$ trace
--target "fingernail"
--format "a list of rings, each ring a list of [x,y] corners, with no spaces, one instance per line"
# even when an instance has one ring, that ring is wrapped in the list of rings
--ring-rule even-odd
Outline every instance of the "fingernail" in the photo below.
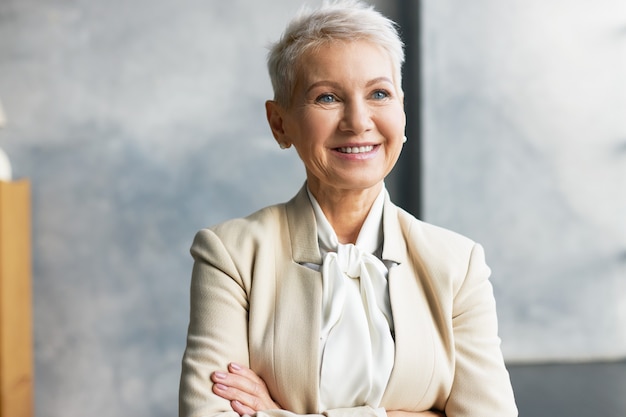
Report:
[[[218,383],[214,385],[216,389],[221,390],[219,391],[223,391],[227,390],[227,386]]]
[[[214,374],[215,378],[220,379],[225,379],[227,375],[225,375],[227,374],[219,371],[215,371]]]
[[[238,371],[242,369],[241,366],[236,363],[231,363],[230,365],[234,370]]]

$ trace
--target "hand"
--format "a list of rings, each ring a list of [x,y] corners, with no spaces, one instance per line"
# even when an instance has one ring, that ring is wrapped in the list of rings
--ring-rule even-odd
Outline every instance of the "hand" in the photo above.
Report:
[[[212,391],[217,395],[227,400],[229,400],[234,411],[241,415],[252,415],[259,411],[282,408],[271,397],[265,383],[255,372],[248,368],[234,363],[229,364],[227,372],[217,371],[211,375],[211,379],[214,384]]]

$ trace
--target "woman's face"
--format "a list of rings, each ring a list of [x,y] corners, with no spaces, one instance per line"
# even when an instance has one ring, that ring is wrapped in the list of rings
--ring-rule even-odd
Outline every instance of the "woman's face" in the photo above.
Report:
[[[278,141],[295,147],[306,168],[309,187],[314,191],[326,188],[342,191],[367,189],[378,186],[395,165],[401,151],[406,121],[403,105],[403,96],[400,86],[396,84],[392,63],[387,53],[379,47],[366,41],[334,42],[305,54],[299,63],[299,72],[290,108],[273,113],[268,106],[268,117],[275,136]]]

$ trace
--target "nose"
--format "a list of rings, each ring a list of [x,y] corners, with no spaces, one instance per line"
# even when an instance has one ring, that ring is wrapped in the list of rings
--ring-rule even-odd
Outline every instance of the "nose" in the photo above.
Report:
[[[343,131],[352,133],[356,135],[359,135],[371,129],[373,125],[372,115],[371,110],[365,101],[361,99],[353,99],[345,101],[344,104],[342,118],[339,124],[339,129]]]

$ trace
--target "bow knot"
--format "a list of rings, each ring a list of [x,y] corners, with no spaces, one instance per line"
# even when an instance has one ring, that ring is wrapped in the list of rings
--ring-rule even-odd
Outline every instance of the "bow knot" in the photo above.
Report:
[[[337,249],[337,262],[342,272],[351,278],[359,278],[361,275],[361,271],[363,252],[358,247],[353,244],[348,244],[344,245],[340,244]]]

